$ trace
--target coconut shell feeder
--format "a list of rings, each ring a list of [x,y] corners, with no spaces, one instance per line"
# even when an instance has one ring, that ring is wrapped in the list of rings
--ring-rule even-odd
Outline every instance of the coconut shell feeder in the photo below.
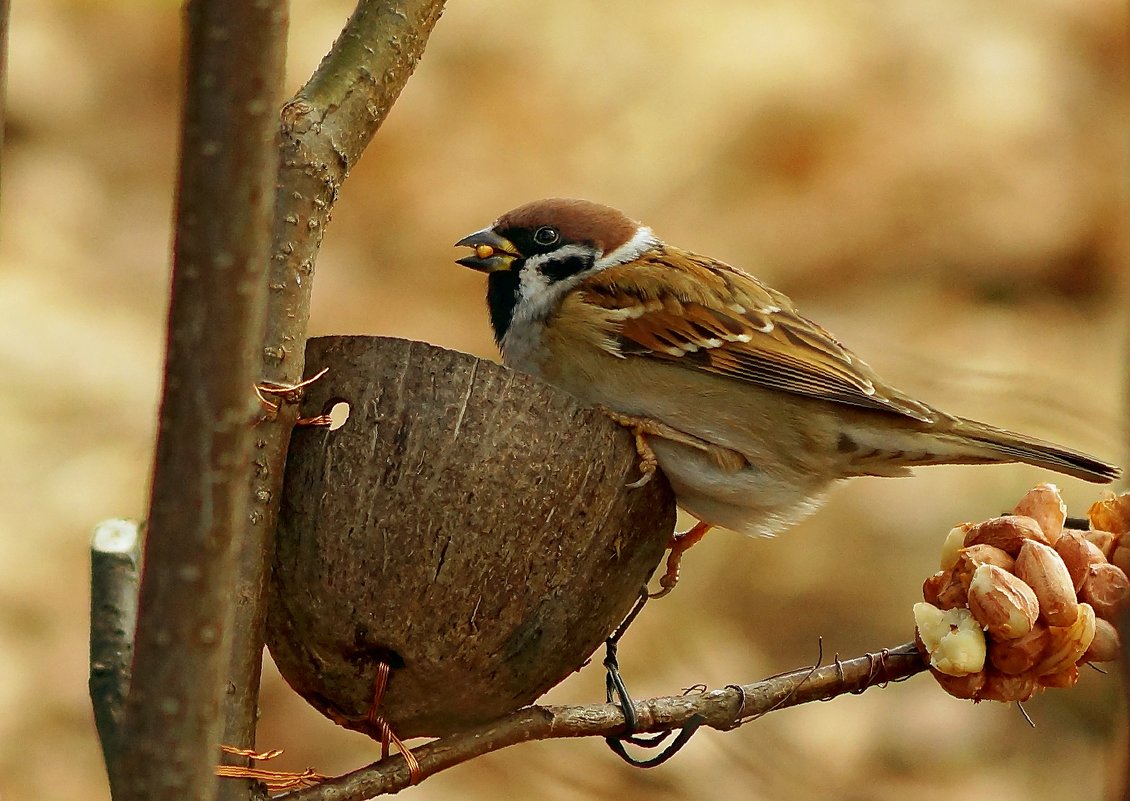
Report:
[[[296,428],[288,455],[268,613],[267,642],[275,662],[290,685],[318,710],[342,724],[379,738],[379,728],[367,719],[379,662],[386,661],[393,669],[378,712],[400,737],[440,736],[497,718],[531,702],[583,665],[632,607],[642,587],[661,560],[675,522],[674,496],[661,474],[639,490],[624,486],[639,476],[631,435],[600,413],[536,379],[472,356],[403,339],[334,336],[311,339],[306,350],[307,375],[330,371],[306,389],[301,415],[318,416],[340,402],[348,405],[348,417],[340,429]]]

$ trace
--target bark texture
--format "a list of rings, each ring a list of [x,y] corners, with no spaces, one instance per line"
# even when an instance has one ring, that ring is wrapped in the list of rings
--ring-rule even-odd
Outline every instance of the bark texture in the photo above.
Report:
[[[237,536],[246,526],[257,401],[252,390],[259,371],[276,170],[278,104],[285,56],[285,4],[281,2],[229,2],[194,0],[187,5],[185,90],[166,364],[145,548],[132,679],[126,708],[124,746],[118,770],[122,778],[118,800],[164,798],[212,799],[217,789],[213,770],[222,729],[220,706],[230,651],[230,627]]]

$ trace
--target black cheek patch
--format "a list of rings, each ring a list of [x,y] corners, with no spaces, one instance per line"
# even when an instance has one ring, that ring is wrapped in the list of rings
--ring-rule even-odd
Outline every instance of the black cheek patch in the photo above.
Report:
[[[552,283],[566,279],[591,268],[593,261],[591,257],[576,255],[561,259],[550,259],[539,265],[540,272]]]

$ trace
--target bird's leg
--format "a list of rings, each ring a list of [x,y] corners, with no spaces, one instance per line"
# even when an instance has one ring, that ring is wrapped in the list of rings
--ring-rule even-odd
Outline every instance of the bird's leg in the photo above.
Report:
[[[658,466],[658,461],[647,437],[656,436],[691,447],[704,453],[717,468],[727,472],[740,470],[748,466],[748,460],[740,453],[686,433],[651,418],[620,413],[604,408],[604,413],[616,423],[628,429],[632,433],[640,460],[639,469],[642,475],[640,479],[626,486],[635,488],[643,486],[651,480]],[[660,590],[648,596],[655,599],[668,595],[678,582],[682,554],[702,539],[713,525],[702,520],[687,531],[673,536],[668,545],[670,552],[667,557],[665,574],[660,579]]]
[[[712,527],[710,523],[701,521],[685,532],[674,534],[668,546],[670,550],[667,558],[665,574],[660,578],[660,585],[661,589],[649,595],[650,598],[660,598],[670,593],[676,585],[679,579],[681,559],[684,553],[701,540]]]
[[[639,468],[642,478],[626,486],[633,488],[643,487],[652,479],[658,466],[658,461],[652,448],[647,440],[647,436],[655,436],[686,445],[709,454],[714,461],[720,461],[724,464],[736,457],[744,465],[745,459],[735,452],[714,445],[707,441],[681,431],[652,418],[642,416],[625,414],[602,407],[603,412],[616,423],[626,428],[632,433],[636,450],[640,459]]]

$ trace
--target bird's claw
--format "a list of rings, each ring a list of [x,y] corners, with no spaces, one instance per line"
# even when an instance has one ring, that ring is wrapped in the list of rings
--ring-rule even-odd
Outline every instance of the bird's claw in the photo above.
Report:
[[[646,485],[653,479],[658,467],[658,460],[647,438],[648,434],[658,434],[662,425],[647,418],[623,414],[604,408],[604,413],[617,424],[628,429],[633,437],[634,445],[639,459],[638,468],[641,474],[637,480],[626,484],[626,488],[640,488]]]
[[[639,466],[641,474],[640,478],[635,481],[624,484],[626,488],[635,489],[641,488],[649,483],[654,477],[656,470],[655,465],[647,465],[642,459]]]

